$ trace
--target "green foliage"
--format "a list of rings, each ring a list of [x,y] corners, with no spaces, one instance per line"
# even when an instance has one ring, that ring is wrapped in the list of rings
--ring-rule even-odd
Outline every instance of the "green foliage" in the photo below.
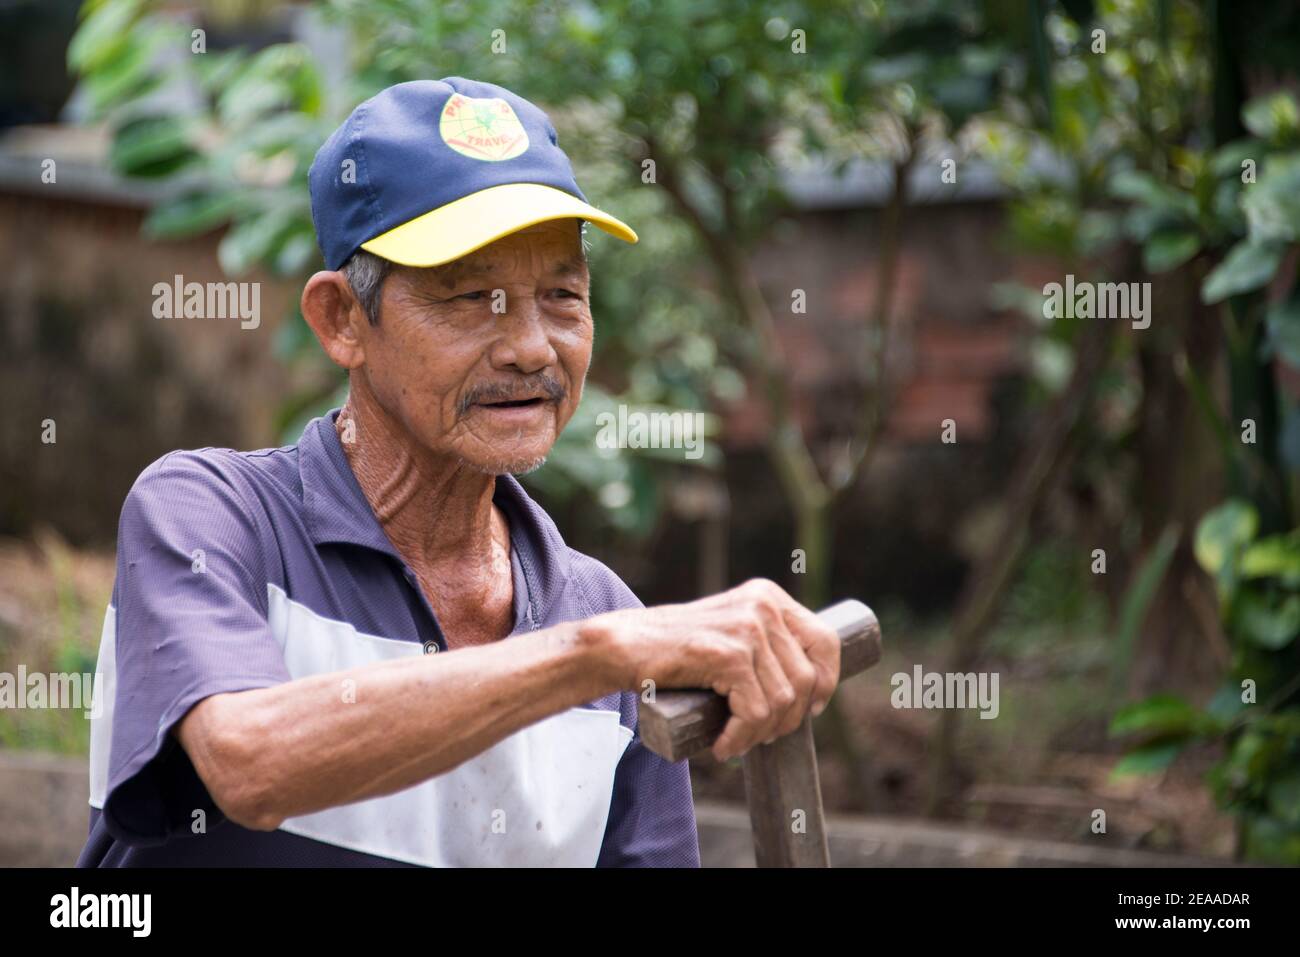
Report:
[[[1179,744],[1161,741],[1135,747],[1116,764],[1113,775],[1118,776],[1143,773],[1153,773],[1166,769],[1174,762],[1181,750]]]
[[[1233,645],[1233,671],[1217,695],[1201,710],[1175,695],[1158,695],[1120,710],[1111,723],[1111,734],[1136,738],[1136,744],[1114,770],[1118,774],[1162,770],[1190,745],[1211,742],[1222,744],[1224,755],[1208,777],[1220,804],[1241,817],[1248,856],[1281,863],[1300,863],[1300,680],[1300,532],[1259,537],[1259,516],[1249,503],[1232,499],[1205,516],[1197,529],[1195,551],[1200,565],[1216,580],[1223,623]]]
[[[1220,302],[1230,297],[1247,293],[1260,289],[1272,278],[1281,260],[1283,248],[1279,243],[1259,243],[1243,240],[1230,251],[1207,279],[1202,291],[1203,297],[1209,303]]]
[[[1261,289],[1273,279],[1288,247],[1300,240],[1300,202],[1296,199],[1300,184],[1300,144],[1294,143],[1292,136],[1269,127],[1272,136],[1248,143],[1246,156],[1238,143],[1223,149],[1215,168],[1227,173],[1220,186],[1235,195],[1246,226],[1245,233],[1207,278],[1202,291],[1204,301],[1214,303]],[[1243,120],[1250,126],[1250,116],[1263,105],[1276,112],[1279,103],[1286,102],[1290,111],[1297,108],[1289,94],[1278,94],[1263,101],[1259,100],[1247,104],[1243,111]],[[1258,180],[1242,185],[1241,178],[1251,176],[1252,163]],[[1241,217],[1231,219],[1231,226],[1239,226]]]
[[[1116,767],[1117,774],[1160,769],[1192,743],[1220,741],[1226,754],[1208,778],[1221,805],[1239,815],[1243,826],[1243,853],[1252,858],[1284,863],[1300,863],[1300,732],[1300,533],[1293,531],[1261,536],[1261,519],[1255,504],[1234,498],[1205,516],[1197,531],[1194,548],[1198,562],[1215,580],[1225,629],[1233,644],[1233,676],[1202,712],[1168,698],[1153,698],[1117,715],[1111,730],[1120,735],[1156,728],[1154,740],[1143,740]],[[1291,95],[1279,92],[1244,105],[1241,120],[1255,138],[1227,143],[1197,167],[1202,177],[1177,194],[1151,181],[1120,181],[1116,192],[1138,202],[1139,220],[1151,226],[1144,235],[1147,267],[1152,269],[1153,247],[1173,229],[1195,230],[1201,244],[1227,250],[1201,286],[1206,303],[1234,302],[1238,326],[1228,345],[1237,355],[1233,374],[1276,356],[1293,363],[1300,357],[1300,308],[1292,298],[1262,308],[1261,299],[1300,238],[1300,147],[1297,143],[1297,106]],[[1267,450],[1251,459],[1254,468],[1296,468],[1300,463],[1279,445],[1280,459]],[[1250,326],[1262,322],[1266,340],[1257,358],[1247,354],[1245,344],[1255,340]],[[1232,462],[1251,454],[1242,443],[1227,441],[1223,448]],[[1156,716],[1176,713],[1181,719],[1161,725]],[[1283,408],[1293,427],[1298,411]],[[1244,703],[1248,687],[1259,697]]]
[[[1287,92],[1279,92],[1268,96],[1260,97],[1245,106],[1242,117],[1244,126],[1257,138],[1281,147],[1300,145],[1300,112],[1293,97]]]
[[[1300,106],[1285,90],[1241,102],[1241,77],[1262,64],[1293,74],[1293,41],[1300,23],[1291,4],[1264,3],[1228,38],[1218,32],[1223,17],[1203,3],[1102,1],[1094,4],[1035,4],[1029,18],[1035,65],[1016,99],[977,126],[978,152],[992,160],[1017,195],[1011,205],[1011,235],[1022,244],[1101,280],[1126,243],[1136,246],[1147,274],[1186,272],[1200,278],[1203,302],[1223,305],[1220,315],[1231,406],[1223,412],[1209,370],[1184,366],[1178,373],[1218,438],[1234,501],[1206,517],[1195,539],[1195,554],[1216,581],[1233,653],[1233,678],[1204,710],[1163,696],[1118,712],[1114,731],[1133,738],[1133,747],[1117,768],[1119,774],[1164,769],[1193,741],[1223,740],[1228,754],[1211,781],[1223,805],[1243,817],[1247,855],[1300,861],[1291,821],[1295,788],[1284,769],[1296,767],[1296,743],[1287,730],[1295,720],[1300,595],[1296,595],[1294,473],[1300,466],[1300,412],[1275,389],[1273,361],[1300,359],[1300,295],[1269,302],[1268,289],[1292,284],[1300,225]],[[1103,411],[1082,457],[1113,483],[1131,444],[1147,376],[1131,359],[1141,352],[1149,364],[1178,360],[1181,346],[1154,334],[1121,338],[1102,384]],[[1178,541],[1168,529],[1135,574],[1117,623],[1115,667],[1117,684]],[[1047,391],[1058,390],[1068,374],[1080,325],[1058,317],[1044,326],[1032,352]],[[1035,290],[1002,288],[1002,303],[1032,315],[1041,302]],[[1258,427],[1256,443],[1238,442],[1237,424],[1249,416]],[[1261,705],[1242,705],[1240,681],[1255,680]],[[1105,31],[1105,55],[1091,48],[1093,26]]]

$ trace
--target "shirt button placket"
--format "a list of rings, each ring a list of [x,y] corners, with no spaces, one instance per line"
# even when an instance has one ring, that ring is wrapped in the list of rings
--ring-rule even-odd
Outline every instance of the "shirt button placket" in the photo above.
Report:
[[[428,604],[419,585],[418,578],[413,570],[408,566],[403,566],[403,577],[415,591],[418,598],[432,616],[432,609],[428,608]],[[434,640],[429,640],[422,643],[425,655],[434,654],[442,650],[438,641]],[[436,629],[441,632],[440,626],[437,625],[435,616],[434,620]]]

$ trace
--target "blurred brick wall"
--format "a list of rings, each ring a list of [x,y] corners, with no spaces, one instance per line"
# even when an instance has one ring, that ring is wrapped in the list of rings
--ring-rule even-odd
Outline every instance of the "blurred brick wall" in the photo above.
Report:
[[[169,450],[207,445],[256,446],[275,443],[271,417],[290,385],[271,351],[275,332],[290,305],[289,289],[262,282],[259,328],[242,330],[237,319],[158,319],[153,316],[153,286],[181,274],[188,283],[224,280],[215,257],[216,237],[154,245],[140,237],[142,213],[137,209],[52,196],[0,192],[0,394],[5,412],[0,421],[0,534],[27,533],[36,523],[50,523],[73,542],[111,543],[123,498],[142,467]],[[55,420],[57,443],[42,444],[42,420]]]
[[[914,206],[908,210],[891,311],[888,372],[893,388],[886,439],[907,444],[938,442],[943,418],[955,420],[959,440],[988,441],[998,428],[991,407],[997,382],[1022,368],[1025,338],[1021,319],[996,311],[989,303],[990,284],[1015,277],[1018,260],[1001,246],[1001,209],[993,202]],[[862,394],[873,359],[864,332],[870,328],[878,286],[877,212],[870,210],[805,213],[795,225],[776,234],[757,256],[757,273],[774,314],[806,428],[812,434],[847,434],[858,408],[852,400]],[[728,435],[734,445],[760,444],[768,428],[756,397],[733,410]],[[800,288],[807,294],[807,314],[792,314],[791,292]]]

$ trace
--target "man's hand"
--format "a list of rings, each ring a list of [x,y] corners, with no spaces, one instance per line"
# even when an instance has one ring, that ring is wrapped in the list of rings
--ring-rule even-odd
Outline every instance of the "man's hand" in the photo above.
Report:
[[[609,612],[584,623],[605,639],[622,688],[642,692],[648,679],[657,689],[708,688],[727,698],[732,716],[711,751],[719,761],[742,754],[758,743],[767,743],[796,729],[808,713],[821,714],[838,683],[840,664],[840,642],[837,634],[770,580],[756,579],[725,592],[689,603]]]

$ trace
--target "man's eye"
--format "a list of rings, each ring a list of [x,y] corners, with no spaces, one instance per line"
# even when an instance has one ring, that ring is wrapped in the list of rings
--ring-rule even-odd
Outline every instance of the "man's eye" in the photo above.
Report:
[[[555,289],[555,294],[563,298],[568,298],[581,299],[582,295],[572,290],[564,289]]]
[[[464,300],[473,301],[481,299],[486,296],[486,292],[482,291],[475,291],[456,296],[453,298]]]

